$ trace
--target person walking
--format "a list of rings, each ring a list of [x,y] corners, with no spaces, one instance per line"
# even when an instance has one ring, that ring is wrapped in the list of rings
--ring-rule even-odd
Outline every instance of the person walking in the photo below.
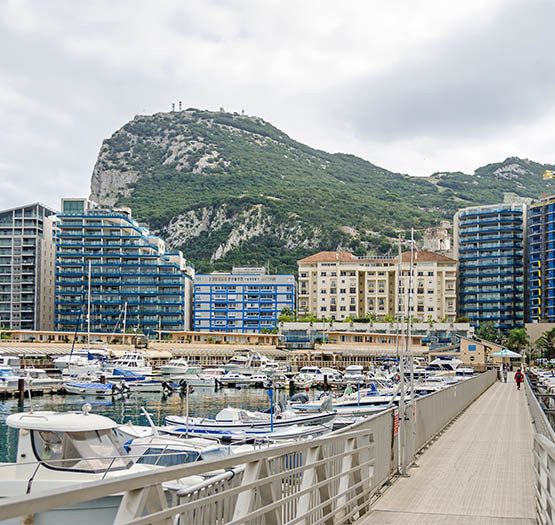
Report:
[[[508,370],[508,366],[504,365],[503,366],[502,373],[504,382],[507,383]]]
[[[516,373],[515,374],[514,378],[517,386],[517,389],[520,390],[520,386],[524,379],[524,377],[522,373],[520,368],[518,368]]]

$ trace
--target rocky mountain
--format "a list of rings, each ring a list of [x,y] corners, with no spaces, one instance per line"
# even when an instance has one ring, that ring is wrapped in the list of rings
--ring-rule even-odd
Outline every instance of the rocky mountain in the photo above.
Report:
[[[437,224],[441,218],[451,219],[456,209],[464,206],[502,202],[506,193],[532,198],[540,197],[542,191],[555,193],[555,181],[542,179],[543,171],[554,167],[516,158],[478,168],[473,174],[455,173],[438,173],[426,178],[393,173],[352,155],[327,153],[299,143],[261,118],[221,112],[190,110],[136,117],[103,142],[91,179],[91,198],[99,202],[131,206],[135,217],[168,241],[169,247],[182,249],[199,271],[227,270],[234,264],[270,265],[272,271],[285,272],[296,270],[296,260],[317,250],[348,249],[360,255],[370,252],[387,253],[392,249],[392,240],[412,227],[420,229]]]

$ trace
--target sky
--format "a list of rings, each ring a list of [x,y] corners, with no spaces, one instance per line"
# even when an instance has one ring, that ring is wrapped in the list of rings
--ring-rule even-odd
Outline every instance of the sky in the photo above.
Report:
[[[389,170],[418,176],[447,171],[473,172],[479,166],[517,156],[545,163],[555,163],[553,135],[555,128],[555,3],[551,0],[468,0],[459,3],[442,0],[352,0],[344,3],[336,0],[166,0],[148,1],[0,0],[0,210],[39,201],[57,209],[61,198],[87,196],[90,190],[90,178],[101,143],[136,115],[170,110],[172,102],[201,109],[236,111],[264,118],[298,141],[332,152],[353,153]]]

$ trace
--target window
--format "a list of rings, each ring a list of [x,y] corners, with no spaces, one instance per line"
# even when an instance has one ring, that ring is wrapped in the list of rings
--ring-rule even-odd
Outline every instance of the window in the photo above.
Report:
[[[84,210],[84,201],[80,200],[78,201],[64,201],[63,206],[63,213],[76,213],[83,212]]]
[[[63,470],[73,470],[83,472],[103,472],[110,468],[110,470],[120,470],[130,468],[131,460],[126,457],[126,453],[111,429],[97,431],[70,432],[32,431],[32,445],[35,456],[49,468]]]
[[[346,311],[346,306],[340,306],[340,311]]]
[[[346,292],[346,289],[340,289],[340,293],[343,294],[347,293]]]
[[[356,293],[356,288],[351,287],[350,289],[350,293],[352,294]]]
[[[320,309],[320,311],[324,312],[325,310],[326,312],[327,308],[326,306],[322,306]]]

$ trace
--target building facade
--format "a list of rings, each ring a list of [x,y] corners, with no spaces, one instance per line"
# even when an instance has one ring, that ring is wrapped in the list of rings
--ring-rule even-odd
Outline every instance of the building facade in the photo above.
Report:
[[[496,328],[504,332],[524,324],[524,276],[526,213],[526,205],[518,203],[465,208],[458,211],[454,217],[454,248],[459,260],[459,315],[468,317],[475,327],[486,322],[493,322]]]
[[[0,211],[0,329],[11,329],[48,330],[54,327],[54,284],[55,262],[55,243],[53,237],[53,221],[50,217],[54,215],[55,211],[39,203]]]
[[[293,275],[267,275],[264,268],[233,268],[232,273],[215,273],[196,276],[194,282],[194,331],[237,332],[249,333],[276,329],[278,318],[284,308],[295,310],[295,279]]]
[[[403,252],[400,263],[396,257],[357,257],[347,252],[321,252],[298,261],[299,282],[298,299],[298,315],[308,314],[339,321],[351,318],[370,316],[376,319],[410,314],[418,321],[454,321],[456,317],[456,296],[457,262],[446,256],[422,250],[415,251],[411,278],[410,252]],[[409,282],[412,277],[412,295],[410,307],[408,303]]]
[[[528,289],[527,321],[535,323],[550,323],[555,322],[555,195],[540,200],[529,207],[527,236],[528,250],[527,269],[526,273]]]
[[[90,331],[95,332],[138,331],[150,336],[158,332],[190,329],[194,269],[185,262],[181,252],[166,251],[164,240],[150,234],[147,228],[138,224],[132,217],[129,208],[103,207],[87,199],[62,199],[62,212],[58,215],[56,265],[56,329],[66,331],[77,330],[88,331],[87,321],[89,278],[90,267]]]

